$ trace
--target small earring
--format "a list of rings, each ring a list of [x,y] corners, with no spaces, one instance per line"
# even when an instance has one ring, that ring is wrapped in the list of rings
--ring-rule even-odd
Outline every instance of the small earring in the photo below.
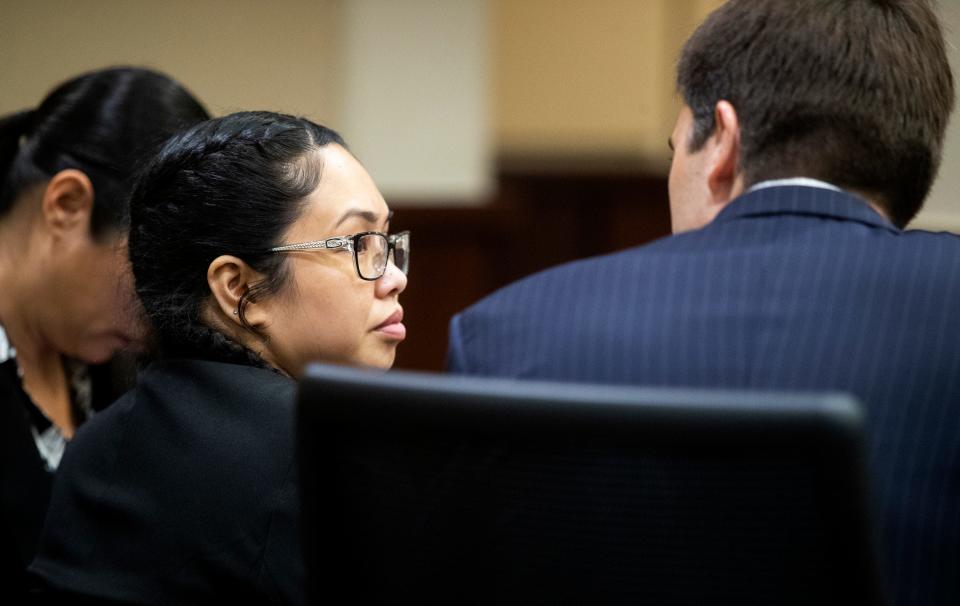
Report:
[[[234,314],[232,315],[238,315],[238,309],[234,309],[232,313]]]

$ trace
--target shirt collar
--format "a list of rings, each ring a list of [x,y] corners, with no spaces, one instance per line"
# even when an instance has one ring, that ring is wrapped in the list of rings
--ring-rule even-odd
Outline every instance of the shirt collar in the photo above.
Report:
[[[10,343],[7,337],[2,325],[0,325],[0,363],[4,362],[15,357],[15,350]]]
[[[67,441],[60,430],[33,401],[24,390],[21,383],[17,385],[23,394],[31,431],[36,448],[48,471],[56,471],[66,447]],[[78,426],[94,415],[92,405],[92,383],[87,366],[81,363],[64,359],[71,399],[71,412],[77,420]],[[18,382],[22,380],[22,372],[16,360],[16,350],[10,342],[1,324],[0,326],[0,365],[16,376]]]
[[[763,181],[752,186],[747,191],[747,193],[767,188],[782,186],[801,186],[825,189],[838,192],[843,191],[839,187],[824,181],[812,178],[802,177],[797,177],[793,178],[788,178]]]
[[[803,215],[852,221],[898,233],[902,232],[876,211],[863,199],[830,184],[810,179],[785,179],[758,183],[727,205],[717,216],[714,223],[719,223],[743,217],[771,215]]]

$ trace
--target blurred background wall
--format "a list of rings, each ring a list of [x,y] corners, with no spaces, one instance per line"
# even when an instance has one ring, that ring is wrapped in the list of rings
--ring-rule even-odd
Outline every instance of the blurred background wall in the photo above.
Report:
[[[414,229],[412,274],[404,300],[410,332],[397,360],[400,368],[441,368],[449,315],[514,278],[560,262],[642,243],[669,232],[665,181],[670,159],[666,144],[679,104],[673,89],[673,69],[682,42],[721,0],[278,0],[0,0],[0,16],[7,25],[0,41],[0,114],[35,105],[54,84],[81,71],[117,64],[143,65],[163,70],[186,84],[217,115],[241,109],[268,109],[304,115],[340,130],[397,211],[394,227]],[[915,227],[960,231],[960,123],[952,122],[941,178]],[[941,1],[955,67],[960,64],[960,0]]]

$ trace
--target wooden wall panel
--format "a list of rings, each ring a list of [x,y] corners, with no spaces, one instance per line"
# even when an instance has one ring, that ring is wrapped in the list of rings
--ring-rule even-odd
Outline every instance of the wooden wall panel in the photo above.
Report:
[[[396,368],[442,370],[446,349],[448,323],[452,315],[500,287],[526,275],[566,261],[606,253],[647,242],[669,233],[669,217],[665,177],[640,174],[542,174],[504,171],[500,176],[499,194],[484,207],[460,208],[418,207],[412,200],[398,204],[392,230],[412,230],[411,272],[408,288],[401,297],[409,336],[399,349]]]

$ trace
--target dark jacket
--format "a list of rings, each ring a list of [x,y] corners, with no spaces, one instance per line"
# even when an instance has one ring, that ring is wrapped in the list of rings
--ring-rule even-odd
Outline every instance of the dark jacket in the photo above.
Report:
[[[50,423],[24,390],[15,358],[11,357],[0,362],[0,602],[7,600],[19,602],[26,587],[26,570],[35,555],[52,488],[54,472],[38,451],[34,431],[42,432]],[[89,406],[98,411],[117,398],[132,382],[132,367],[126,358],[118,359],[107,364],[82,367],[83,382],[90,396]],[[75,421],[82,424],[90,411],[74,398],[73,411]],[[0,342],[5,339],[0,326]]]
[[[84,426],[69,446],[60,467],[39,553],[30,571],[50,588],[114,601],[148,604],[234,603],[303,603],[303,570],[297,533],[298,501],[293,446],[294,381],[270,371],[242,365],[185,359],[158,362],[142,373],[134,389]]]
[[[26,568],[34,555],[50,496],[54,475],[48,470],[37,449],[31,430],[29,411],[33,404],[22,388],[15,360],[10,359],[0,364],[0,584],[2,595],[12,599],[23,592]]]
[[[858,198],[842,192],[802,186],[781,186],[753,191],[732,202],[704,229],[666,238],[646,246],[549,270],[507,287],[454,318],[450,330],[449,364],[455,372],[480,375],[663,386],[851,391],[865,404],[871,466],[887,566],[887,578],[897,604],[960,604],[960,236],[897,229]]]

